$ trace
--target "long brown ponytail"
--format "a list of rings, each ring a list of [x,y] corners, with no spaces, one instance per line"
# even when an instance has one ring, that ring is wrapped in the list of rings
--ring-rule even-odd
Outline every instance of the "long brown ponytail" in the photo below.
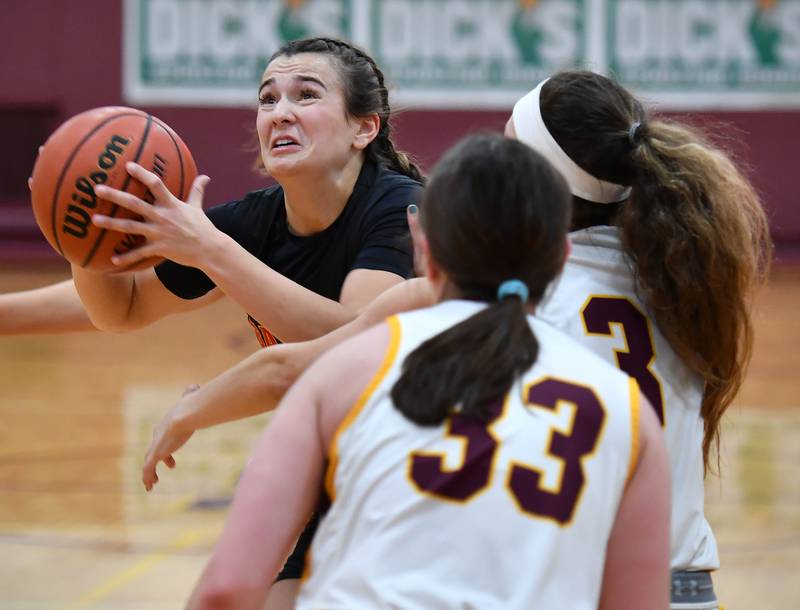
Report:
[[[660,330],[680,358],[705,380],[701,412],[704,422],[703,457],[708,470],[711,447],[718,448],[720,419],[740,388],[751,353],[753,337],[750,309],[754,290],[764,281],[772,251],[767,220],[760,199],[751,184],[726,153],[709,141],[699,130],[678,122],[649,117],[640,102],[615,82],[591,72],[569,71],[556,74],[542,88],[542,116],[548,128],[565,152],[586,171],[601,179],[633,187],[630,199],[618,209],[616,223],[621,227],[622,245],[631,262],[637,288]]]
[[[701,414],[704,421],[703,455],[707,467],[711,446],[718,448],[720,419],[741,387],[752,350],[753,332],[750,311],[754,288],[760,285],[765,277],[771,249],[767,220],[757,193],[727,155],[712,145],[695,130],[685,125],[658,120],[650,123],[640,143],[630,155],[639,171],[633,182],[632,205],[622,206],[618,220],[622,230],[623,246],[633,262],[642,295],[656,319],[663,334],[684,362],[703,376],[705,385]]]

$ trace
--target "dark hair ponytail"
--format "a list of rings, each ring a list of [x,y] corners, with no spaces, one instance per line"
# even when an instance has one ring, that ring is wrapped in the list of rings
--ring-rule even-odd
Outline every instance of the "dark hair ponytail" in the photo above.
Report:
[[[771,248],[767,219],[756,191],[729,156],[696,129],[682,123],[649,117],[641,103],[620,85],[600,75],[581,71],[564,71],[552,77],[542,88],[542,116],[548,129],[567,155],[593,177],[633,187],[630,199],[615,209],[623,249],[631,262],[637,289],[667,341],[685,364],[704,378],[705,386],[701,410],[705,431],[703,445],[704,463],[708,469],[710,448],[718,444],[721,417],[741,386],[753,343],[749,304],[755,288],[765,279]]]
[[[495,301],[476,314],[423,343],[405,359],[402,375],[392,390],[392,398],[396,406],[407,417],[420,425],[436,425],[455,412],[464,417],[480,421],[488,420],[489,406],[505,395],[516,379],[535,363],[540,346],[527,321],[525,306],[517,297],[509,297],[501,301]]]
[[[380,124],[378,134],[365,150],[366,158],[374,162],[380,163],[393,170],[420,182],[424,182],[423,176],[419,169],[406,153],[397,152],[391,137],[391,113],[388,91],[383,73],[372,57],[358,47],[339,39],[318,37],[290,41],[275,52],[270,58],[269,63],[279,56],[290,56],[301,53],[313,53],[329,55],[335,58],[338,73],[342,79],[346,110],[350,117],[363,117],[374,113],[379,116]]]
[[[571,196],[563,179],[545,159],[524,144],[495,134],[470,136],[448,152],[436,166],[425,191],[420,213],[433,260],[444,272],[458,298],[489,302],[484,309],[420,345],[404,361],[401,376],[391,391],[394,404],[408,419],[423,425],[436,425],[451,413],[486,421],[491,405],[507,393],[515,380],[535,363],[540,347],[528,324],[526,307],[539,301],[564,262]],[[507,296],[498,301],[498,287],[510,278],[520,280],[530,293],[524,303],[519,296]]]

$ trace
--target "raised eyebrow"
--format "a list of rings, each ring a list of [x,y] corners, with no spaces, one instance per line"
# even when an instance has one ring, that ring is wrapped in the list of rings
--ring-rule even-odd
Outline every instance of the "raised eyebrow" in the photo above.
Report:
[[[318,85],[327,91],[327,86],[319,79],[315,77],[308,75],[297,75],[293,77],[293,81],[300,82],[310,82],[314,83]],[[275,77],[270,77],[261,83],[259,90],[259,95],[263,88],[271,85],[275,83]]]

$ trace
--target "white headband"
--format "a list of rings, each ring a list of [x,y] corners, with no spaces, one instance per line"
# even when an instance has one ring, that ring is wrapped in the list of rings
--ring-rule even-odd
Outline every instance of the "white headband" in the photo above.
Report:
[[[512,119],[517,138],[544,156],[565,178],[573,195],[595,203],[612,203],[624,200],[630,195],[631,189],[625,186],[603,181],[591,175],[578,166],[561,148],[547,129],[542,118],[539,103],[540,91],[547,78],[534,89],[519,100],[513,108]]]

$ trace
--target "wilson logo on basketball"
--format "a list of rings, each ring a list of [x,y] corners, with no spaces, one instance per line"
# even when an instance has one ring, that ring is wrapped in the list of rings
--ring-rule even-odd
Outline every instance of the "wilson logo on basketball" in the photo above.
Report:
[[[145,185],[132,177],[125,169],[126,161],[135,162],[153,172],[176,199],[185,201],[197,170],[190,152],[179,136],[161,120],[143,111],[130,107],[111,106],[91,109],[70,118],[53,132],[40,150],[31,176],[31,201],[35,219],[43,234],[55,250],[74,265],[100,272],[116,273],[148,268],[161,261],[158,257],[149,257],[131,266],[120,268],[111,261],[112,257],[140,246],[146,241],[144,236],[103,229],[91,223],[95,214],[119,219],[142,220],[138,215],[99,196],[96,192],[97,185],[101,184],[153,204],[153,196]]]
[[[131,140],[118,135],[113,135],[103,151],[98,157],[97,164],[99,170],[89,174],[89,179],[81,175],[75,182],[75,188],[78,192],[72,194],[73,204],[69,204],[66,211],[62,228],[63,232],[82,239],[88,235],[88,230],[91,220],[91,214],[84,208],[95,209],[97,204],[97,200],[94,190],[94,185],[106,182],[108,177],[107,171],[116,166],[118,158],[124,151]]]

